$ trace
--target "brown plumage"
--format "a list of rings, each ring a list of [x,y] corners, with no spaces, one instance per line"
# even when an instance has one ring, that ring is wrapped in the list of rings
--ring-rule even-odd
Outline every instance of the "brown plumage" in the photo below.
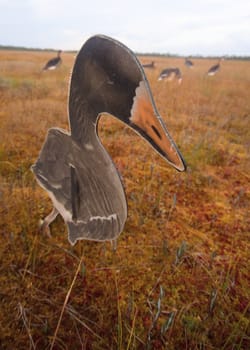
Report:
[[[102,145],[97,133],[99,115],[111,114],[133,129],[143,138],[171,165],[179,171],[185,171],[185,164],[180,152],[169,134],[163,121],[156,109],[148,82],[142,67],[134,54],[122,44],[105,36],[94,36],[85,43],[77,55],[72,74],[70,86],[68,112],[69,110],[70,132],[55,128],[50,129],[37,161],[32,168],[39,183],[48,193],[52,200],[55,209],[44,219],[43,228],[47,230],[49,225],[60,212],[68,228],[68,237],[71,244],[75,244],[77,240],[84,239],[100,241],[115,240],[122,231],[127,217],[127,204],[124,190],[120,177],[112,160]]]

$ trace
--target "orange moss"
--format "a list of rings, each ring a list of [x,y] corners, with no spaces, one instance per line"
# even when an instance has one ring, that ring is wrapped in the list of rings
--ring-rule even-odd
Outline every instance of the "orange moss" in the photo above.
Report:
[[[29,168],[37,157],[49,127],[56,126],[68,129],[67,118],[67,99],[69,75],[75,55],[66,53],[62,54],[63,64],[57,71],[40,74],[43,64],[51,57],[51,53],[0,51],[1,68],[0,91],[1,110],[0,115],[0,241],[1,290],[0,319],[0,347],[4,349],[49,349],[65,299],[82,255],[83,262],[64,311],[53,349],[192,349],[246,349],[250,341],[248,332],[249,326],[249,201],[249,122],[250,102],[249,97],[250,77],[249,62],[224,61],[219,75],[208,78],[203,75],[211,64],[209,60],[195,60],[195,70],[187,70],[182,59],[154,57],[156,69],[146,70],[159,111],[188,163],[188,171],[184,174],[176,173],[142,140],[129,129],[113,118],[100,118],[99,134],[122,176],[128,200],[129,217],[124,230],[119,239],[117,252],[113,252],[108,244],[82,241],[72,248],[67,241],[66,229],[60,217],[51,226],[52,238],[45,237],[39,231],[37,222],[51,210],[51,203],[46,194],[37,184]],[[183,81],[181,85],[156,81],[160,71],[168,66],[179,66],[183,72]],[[146,57],[139,57],[145,63]]]

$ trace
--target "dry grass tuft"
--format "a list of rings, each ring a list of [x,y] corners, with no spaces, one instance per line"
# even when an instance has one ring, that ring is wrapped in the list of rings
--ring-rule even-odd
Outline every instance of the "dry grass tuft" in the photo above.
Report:
[[[63,64],[58,71],[41,73],[44,62],[51,57],[50,53],[1,51],[0,103],[0,210],[1,214],[0,277],[0,349],[7,349],[161,349],[247,349],[250,343],[249,326],[250,295],[249,262],[249,195],[250,63],[226,60],[217,76],[207,78],[204,74],[212,62],[208,60],[196,60],[193,71],[184,68],[184,59],[155,58],[156,69],[146,71],[160,112],[188,163],[186,174],[180,174],[171,169],[135,134],[115,119],[103,118],[100,124],[100,135],[123,177],[128,200],[129,216],[124,232],[119,238],[117,251],[113,252],[108,244],[81,241],[73,249],[68,243],[65,227],[60,217],[52,226],[52,238],[48,239],[39,232],[38,223],[51,209],[51,204],[45,192],[37,184],[29,168],[37,157],[48,129],[53,125],[68,129],[67,112],[68,81],[74,58],[71,54],[63,54]],[[182,85],[157,81],[159,71],[169,66],[179,66],[183,72]],[[149,58],[140,57],[145,62]]]

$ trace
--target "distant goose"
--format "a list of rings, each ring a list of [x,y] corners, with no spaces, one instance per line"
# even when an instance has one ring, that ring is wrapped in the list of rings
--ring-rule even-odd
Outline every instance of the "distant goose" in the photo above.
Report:
[[[189,68],[193,68],[194,67],[194,63],[189,59],[186,58],[185,61],[185,65]]]
[[[62,51],[60,49],[57,54],[57,57],[55,57],[49,60],[43,68],[44,71],[49,70],[53,70],[57,68],[62,62],[62,60],[60,56]]]
[[[216,74],[220,69],[220,63],[222,59],[223,58],[220,58],[217,64],[212,66],[208,71],[207,74],[208,76],[212,76]]]
[[[143,68],[155,68],[155,64],[153,60],[151,63],[148,63],[142,64]]]
[[[167,68],[163,70],[162,71],[159,76],[158,80],[164,80],[171,81],[176,78],[179,84],[182,82],[182,76],[181,72],[179,68]]]
[[[114,116],[133,129],[143,138],[172,166],[180,171],[184,171],[186,167],[182,156],[167,130],[165,125],[156,108],[148,82],[141,65],[135,55],[124,45],[108,37],[99,35],[90,38],[81,48],[76,58],[72,74],[69,93],[69,112],[70,132],[57,128],[50,129],[39,156],[32,169],[40,185],[47,191],[53,202],[54,209],[45,219],[42,227],[47,231],[50,224],[56,217],[59,212],[67,225],[69,242],[73,245],[78,240],[84,239],[100,241],[109,240],[113,243],[123,229],[127,216],[127,204],[124,190],[121,179],[111,158],[103,146],[98,136],[98,122],[101,115],[109,115]]]

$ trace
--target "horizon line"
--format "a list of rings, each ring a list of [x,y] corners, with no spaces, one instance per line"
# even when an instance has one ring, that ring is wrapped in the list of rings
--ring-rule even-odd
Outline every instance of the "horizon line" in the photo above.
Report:
[[[173,53],[165,52],[167,53],[155,52],[138,52],[134,51],[134,53],[138,56],[151,56],[160,57],[158,56],[167,57],[172,57],[181,58],[185,57],[194,58],[218,58],[222,57],[226,58],[241,59],[249,60],[250,58],[250,53],[249,55],[239,54],[232,54],[212,55],[214,54],[209,55],[199,54],[200,53],[195,54],[183,55],[184,54]],[[52,48],[47,48],[31,47],[15,45],[4,45],[0,44],[0,50],[27,51],[46,51],[46,52],[50,51],[54,52],[58,51],[58,49]],[[65,49],[67,50],[62,50],[63,52],[70,53],[76,53],[80,50],[69,49]]]

